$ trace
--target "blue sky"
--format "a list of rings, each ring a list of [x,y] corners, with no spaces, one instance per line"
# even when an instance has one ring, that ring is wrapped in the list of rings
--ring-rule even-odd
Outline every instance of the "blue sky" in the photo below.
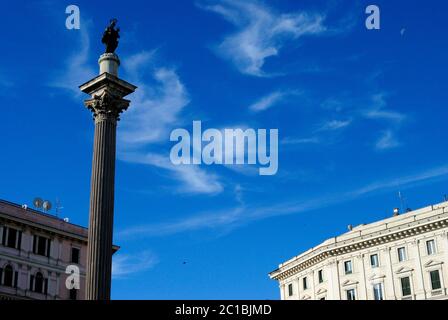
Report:
[[[98,74],[97,60],[103,49],[100,41],[101,33],[111,17],[118,17],[122,37],[117,52],[122,62],[119,76],[140,87],[131,97],[131,107],[122,117],[118,132],[116,179],[115,242],[122,248],[114,259],[113,299],[279,299],[278,285],[266,275],[283,261],[346,230],[347,225],[371,222],[391,216],[393,207],[400,207],[398,191],[402,191],[406,207],[415,208],[442,201],[448,190],[448,144],[446,140],[448,48],[446,21],[447,2],[441,1],[243,1],[130,1],[14,1],[3,8],[0,70],[1,127],[0,198],[20,203],[30,203],[36,195],[54,201],[59,198],[63,207],[61,215],[78,224],[87,225],[93,128],[90,112],[84,108],[78,86]],[[259,176],[255,166],[173,166],[169,160],[169,133],[176,128],[192,130],[192,120],[201,120],[205,128],[279,128],[279,170],[275,176]],[[364,25],[366,6],[373,3],[381,8],[381,30],[367,30]],[[66,30],[65,6],[77,4],[81,12],[81,30]]]

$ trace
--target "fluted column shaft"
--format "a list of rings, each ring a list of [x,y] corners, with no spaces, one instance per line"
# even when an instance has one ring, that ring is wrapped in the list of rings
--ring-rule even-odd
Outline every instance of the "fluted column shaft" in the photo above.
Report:
[[[86,295],[86,300],[109,300],[111,288],[112,248],[114,209],[114,190],[115,168],[116,136],[117,118],[113,115],[108,115],[100,114],[95,119],[95,128],[93,154],[91,183],[90,216],[88,235],[88,245]]]

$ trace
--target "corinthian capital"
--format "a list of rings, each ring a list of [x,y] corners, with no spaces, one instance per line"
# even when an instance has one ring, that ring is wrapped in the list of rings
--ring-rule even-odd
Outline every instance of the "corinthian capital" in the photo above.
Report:
[[[119,96],[108,90],[104,90],[101,94],[95,95],[90,99],[84,101],[84,103],[87,108],[92,111],[95,121],[107,119],[111,119],[119,121],[119,115],[129,107],[130,100],[123,99]]]

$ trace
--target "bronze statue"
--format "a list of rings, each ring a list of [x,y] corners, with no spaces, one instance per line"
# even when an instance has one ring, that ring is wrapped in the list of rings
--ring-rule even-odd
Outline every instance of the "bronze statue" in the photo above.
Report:
[[[115,27],[117,23],[117,19],[111,19],[109,25],[105,30],[103,34],[102,41],[102,43],[106,45],[106,48],[105,53],[114,53],[114,52],[118,46],[118,41],[120,29]]]

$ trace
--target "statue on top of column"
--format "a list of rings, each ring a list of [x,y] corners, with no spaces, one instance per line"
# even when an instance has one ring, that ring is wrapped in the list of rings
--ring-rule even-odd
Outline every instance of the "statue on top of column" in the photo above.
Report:
[[[102,39],[102,43],[106,45],[106,48],[105,53],[114,53],[114,52],[118,46],[118,41],[120,29],[115,27],[117,23],[117,19],[111,19],[109,24],[106,28],[103,34]]]

